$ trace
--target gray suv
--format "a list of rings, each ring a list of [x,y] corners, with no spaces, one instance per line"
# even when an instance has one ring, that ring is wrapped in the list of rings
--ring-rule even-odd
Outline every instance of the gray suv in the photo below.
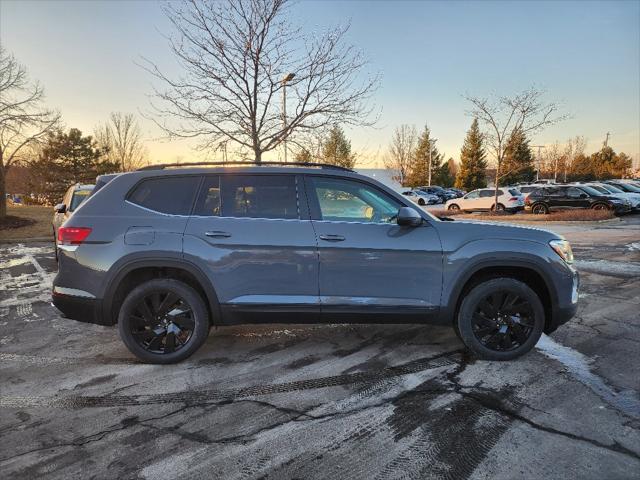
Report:
[[[578,278],[569,244],[561,237],[545,230],[439,219],[379,182],[342,168],[315,164],[263,164],[157,166],[129,173],[100,177],[90,199],[58,230],[59,271],[53,283],[53,303],[67,317],[88,323],[118,325],[120,336],[130,351],[145,362],[173,363],[191,356],[205,341],[211,326],[261,322],[294,323],[432,323],[452,326],[466,346],[481,359],[510,360],[531,350],[543,332],[552,332],[576,313]]]

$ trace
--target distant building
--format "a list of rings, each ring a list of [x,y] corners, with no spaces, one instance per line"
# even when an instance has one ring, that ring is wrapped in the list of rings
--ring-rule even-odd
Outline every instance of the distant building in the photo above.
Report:
[[[399,181],[398,181],[393,178],[398,176],[398,172],[394,170],[380,168],[382,169],[356,169],[357,173],[368,176],[395,190],[400,190],[402,186]]]

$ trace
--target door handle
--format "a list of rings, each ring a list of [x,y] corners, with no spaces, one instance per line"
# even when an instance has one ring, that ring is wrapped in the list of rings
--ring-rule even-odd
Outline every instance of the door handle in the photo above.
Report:
[[[226,232],[222,231],[209,231],[204,233],[207,237],[218,238],[227,238],[231,237],[231,233]]]
[[[328,234],[322,234],[318,237],[322,240],[334,242],[343,241],[345,240],[345,237],[340,235]]]

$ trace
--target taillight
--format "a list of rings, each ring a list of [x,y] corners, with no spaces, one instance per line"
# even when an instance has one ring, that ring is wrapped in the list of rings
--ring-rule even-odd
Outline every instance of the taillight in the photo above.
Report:
[[[91,228],[83,227],[60,227],[58,231],[58,243],[64,245],[79,245],[88,237],[92,230]]]
[[[517,197],[511,197],[509,201],[517,201],[520,199]]]

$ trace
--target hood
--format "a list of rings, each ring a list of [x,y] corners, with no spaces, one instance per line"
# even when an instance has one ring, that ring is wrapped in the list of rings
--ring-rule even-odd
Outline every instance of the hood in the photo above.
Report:
[[[531,241],[546,244],[551,240],[565,238],[560,235],[547,230],[533,227],[521,226],[499,223],[464,221],[460,221],[456,220],[439,222],[435,225],[442,239],[443,245],[461,245],[476,240],[501,239],[507,239]]]

